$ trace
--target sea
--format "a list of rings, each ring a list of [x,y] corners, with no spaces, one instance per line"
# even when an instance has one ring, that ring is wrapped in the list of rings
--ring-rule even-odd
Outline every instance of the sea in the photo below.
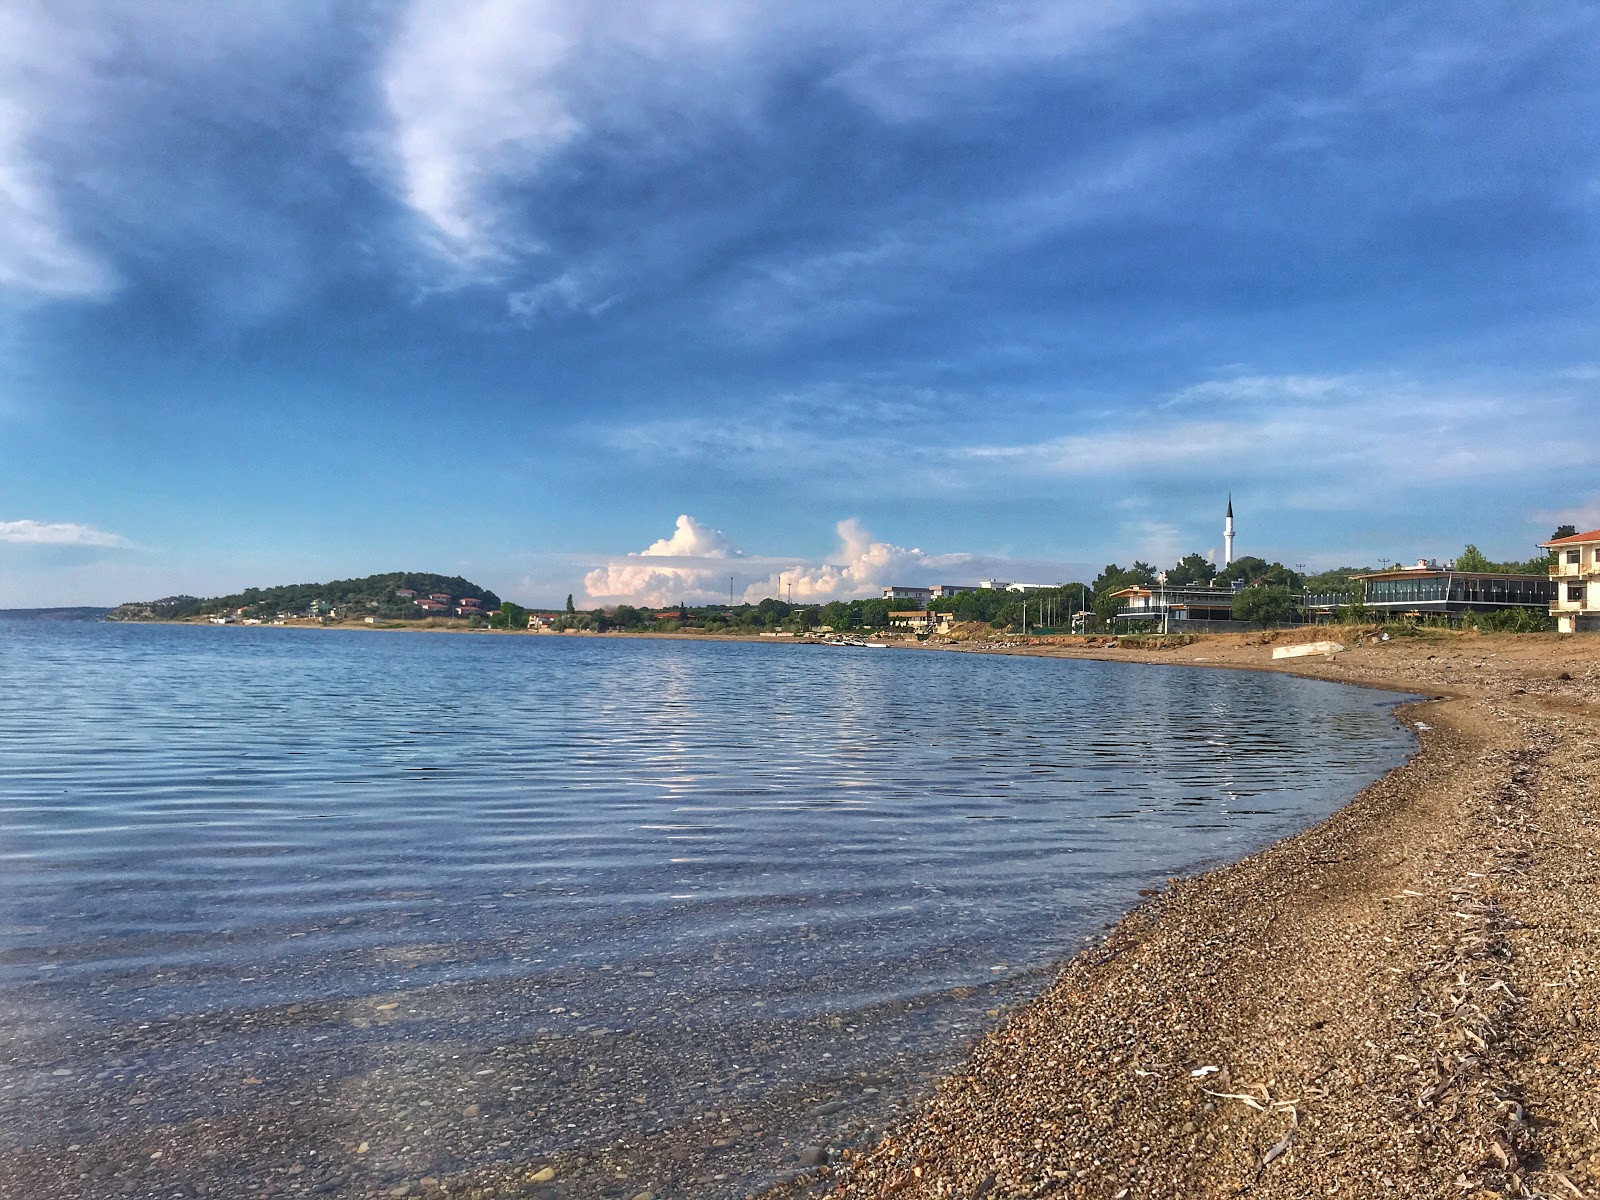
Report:
[[[1151,888],[1255,851],[1320,820],[1414,750],[1393,694],[1273,674],[968,653],[682,640],[0,620],[0,1175],[7,1198],[323,1196],[741,1197],[822,1172],[912,1108],[971,1045]]]

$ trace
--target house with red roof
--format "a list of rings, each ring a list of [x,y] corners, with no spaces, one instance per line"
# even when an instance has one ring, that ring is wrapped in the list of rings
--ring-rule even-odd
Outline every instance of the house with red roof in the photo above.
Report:
[[[1549,608],[1550,615],[1556,619],[1560,632],[1600,631],[1600,529],[1554,539],[1540,545],[1553,552],[1554,558],[1548,572],[1557,589]]]

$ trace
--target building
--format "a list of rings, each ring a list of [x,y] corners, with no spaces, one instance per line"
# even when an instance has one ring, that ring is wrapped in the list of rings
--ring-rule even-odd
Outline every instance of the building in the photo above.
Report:
[[[1554,560],[1549,568],[1552,593],[1548,611],[1556,620],[1560,632],[1600,631],[1600,529],[1544,542],[1541,546],[1553,552]]]
[[[1411,567],[1385,570],[1353,577],[1363,588],[1362,606],[1388,615],[1412,617],[1429,616],[1460,617],[1469,613],[1519,608],[1554,611],[1556,587],[1555,580],[1540,576],[1509,573],[1463,572],[1424,558]]]
[[[882,588],[882,599],[889,600],[911,601],[923,607],[933,598],[933,590],[929,587],[920,587],[889,585]]]
[[[978,585],[961,585],[939,584],[931,586],[930,590],[932,599],[939,599],[963,593],[972,592],[979,590]]]
[[[1178,622],[1186,623],[1191,629],[1203,629],[1206,623],[1233,623],[1232,603],[1236,593],[1233,588],[1201,585],[1132,585],[1110,594],[1119,603],[1114,622],[1153,621],[1162,623],[1164,631],[1170,631]]]
[[[397,598],[406,599],[414,599],[417,594],[414,590],[406,588],[398,588],[394,593]]]
[[[890,611],[889,616],[891,626],[911,629],[915,632],[948,632],[952,625],[961,619],[958,614],[946,612],[930,612],[923,610],[910,610],[908,611]]]

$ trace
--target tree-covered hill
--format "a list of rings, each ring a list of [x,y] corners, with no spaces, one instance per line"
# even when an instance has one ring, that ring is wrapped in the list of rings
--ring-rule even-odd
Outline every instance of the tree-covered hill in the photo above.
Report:
[[[174,620],[188,617],[231,614],[243,609],[243,616],[266,620],[284,616],[313,616],[332,610],[341,615],[373,615],[388,620],[413,618],[425,615],[410,598],[396,594],[407,589],[423,599],[435,594],[448,596],[453,604],[465,598],[477,598],[486,611],[498,608],[501,602],[496,594],[461,577],[421,572],[395,572],[354,579],[247,589],[237,594],[208,598],[174,596],[152,601],[122,604],[108,616],[112,620]]]

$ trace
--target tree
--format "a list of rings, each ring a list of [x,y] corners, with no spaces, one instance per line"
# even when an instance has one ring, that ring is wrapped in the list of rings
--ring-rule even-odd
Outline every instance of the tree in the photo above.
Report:
[[[565,607],[565,611],[570,614],[576,612],[575,608],[573,595],[569,593],[566,598]]]
[[[1454,569],[1461,572],[1484,573],[1495,570],[1495,564],[1491,563],[1479,550],[1474,544],[1468,544],[1462,552],[1455,560]]]
[[[1576,536],[1578,532],[1575,526],[1571,524],[1563,524],[1556,529],[1549,540],[1557,540],[1562,538]]]
[[[1250,586],[1242,589],[1233,596],[1232,613],[1235,620],[1265,624],[1278,624],[1292,619],[1296,611],[1296,601],[1287,586]]]
[[[498,610],[490,617],[490,623],[494,628],[526,629],[528,620],[528,611],[521,606],[509,601],[503,601]]]
[[[1207,584],[1216,577],[1217,569],[1213,564],[1196,552],[1192,552],[1179,560],[1167,574],[1167,583],[1175,585],[1200,585]]]

